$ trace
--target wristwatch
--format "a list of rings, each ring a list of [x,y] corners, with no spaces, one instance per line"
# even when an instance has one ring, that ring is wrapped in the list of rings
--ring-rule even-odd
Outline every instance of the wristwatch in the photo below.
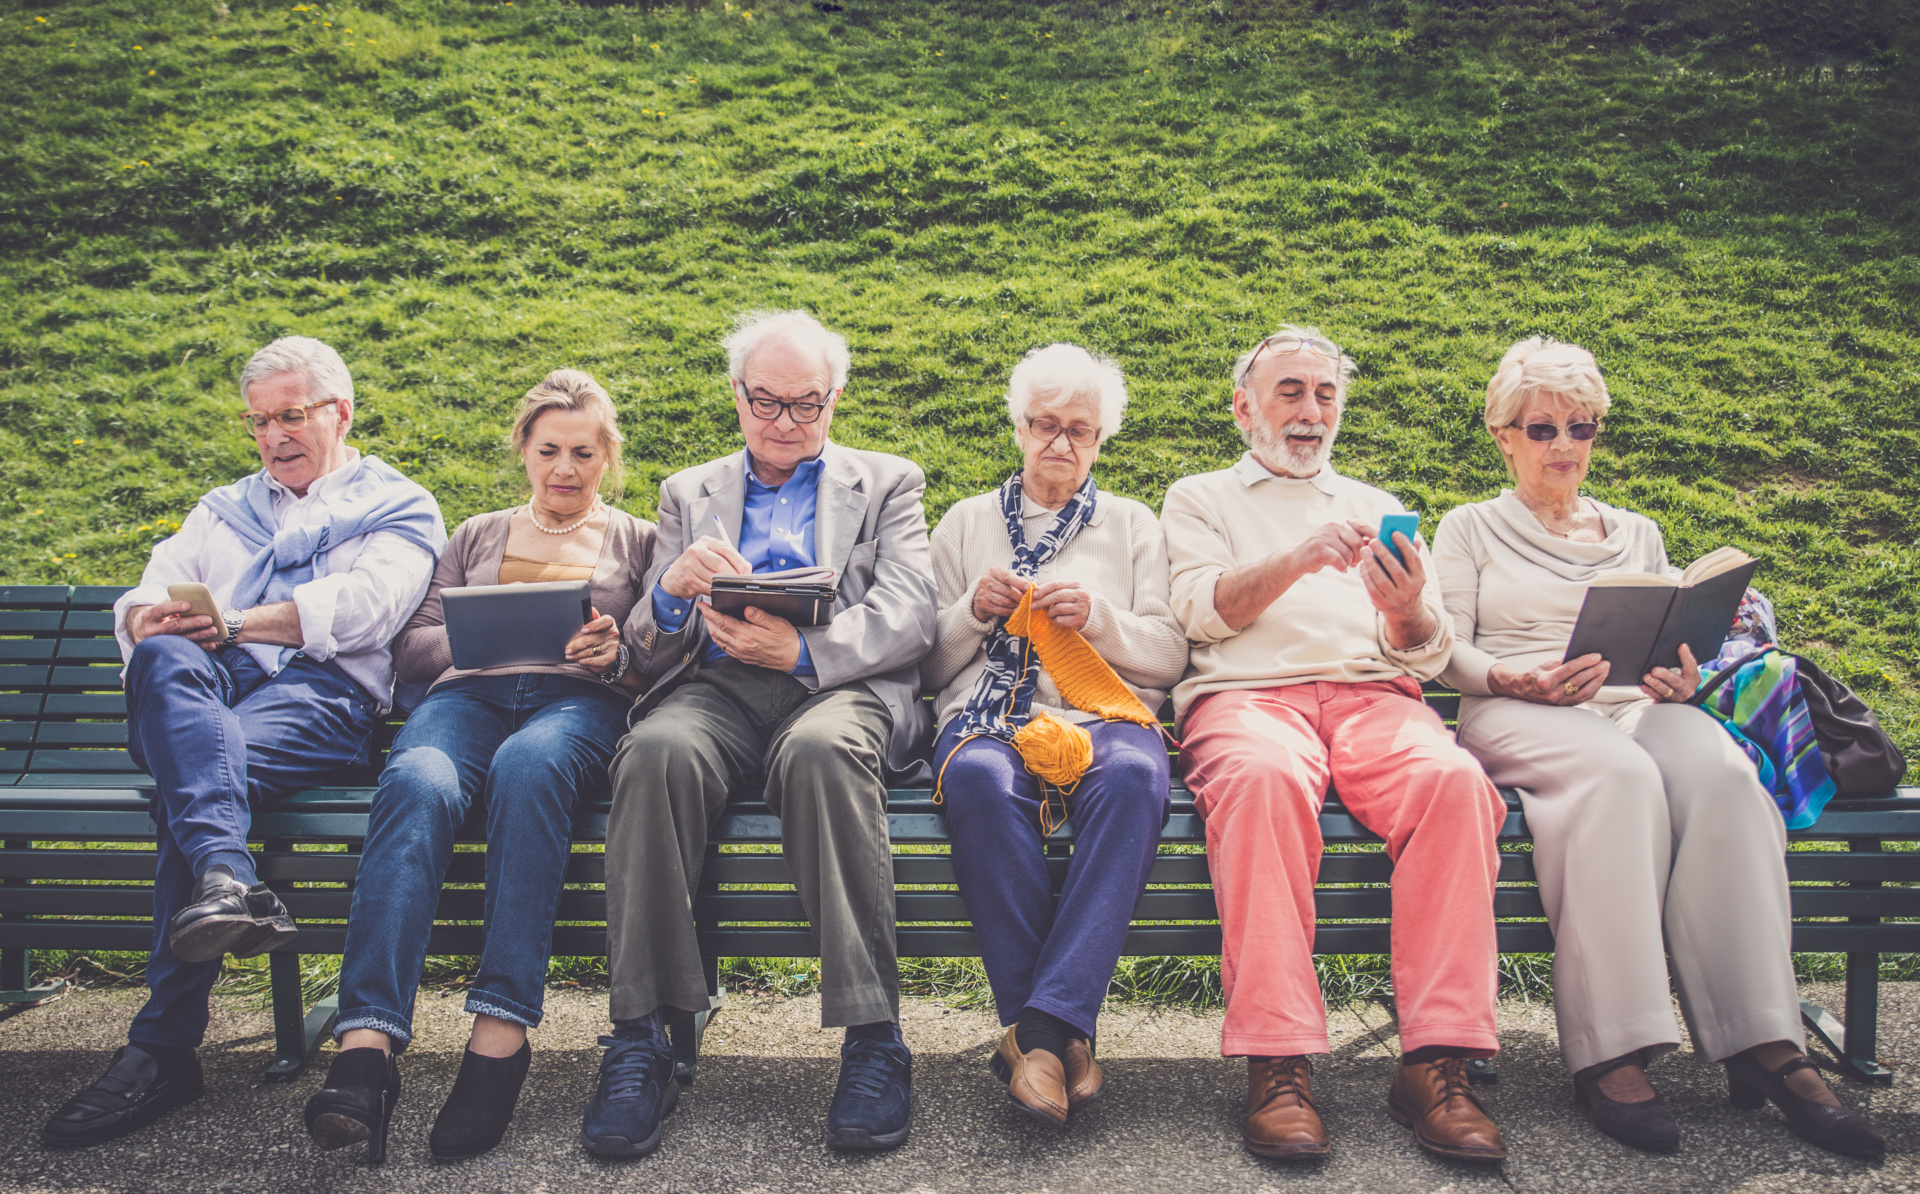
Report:
[[[221,641],[222,645],[232,644],[243,628],[247,613],[243,610],[226,609],[221,612],[221,619],[225,629],[225,634]]]

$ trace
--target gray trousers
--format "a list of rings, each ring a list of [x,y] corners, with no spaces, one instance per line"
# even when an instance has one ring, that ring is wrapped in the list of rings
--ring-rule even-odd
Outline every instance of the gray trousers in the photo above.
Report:
[[[693,910],[710,831],[731,793],[764,774],[766,802],[781,821],[785,862],[816,935],[822,960],[822,1024],[829,1027],[897,1020],[899,1000],[893,879],[886,811],[885,761],[892,719],[884,703],[861,682],[813,693],[789,675],[728,659],[704,664],[622,739],[611,764],[612,808],[607,829],[606,882],[612,1018],[634,1019],[661,1008],[684,1013],[705,1009],[708,999]]]
[[[1712,717],[1696,708],[1637,699],[1560,708],[1505,698],[1470,698],[1463,707],[1458,739],[1498,785],[1518,788],[1534,843],[1533,864],[1555,943],[1553,1003],[1564,1062],[1573,1072],[1639,1050],[1649,1057],[1674,1049],[1679,1039],[1668,986],[1668,960],[1697,1050],[1714,1062],[1772,1040],[1804,1046],[1791,954],[1791,920],[1783,819],[1747,759]]]

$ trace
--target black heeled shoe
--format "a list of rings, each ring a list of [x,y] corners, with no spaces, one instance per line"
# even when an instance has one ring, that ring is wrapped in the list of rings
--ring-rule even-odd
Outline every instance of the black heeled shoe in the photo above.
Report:
[[[1747,1052],[1726,1059],[1731,1104],[1743,1110],[1756,1110],[1771,1099],[1782,1113],[1790,1130],[1802,1139],[1824,1149],[1860,1159],[1877,1160],[1883,1157],[1887,1146],[1883,1136],[1864,1116],[1846,1107],[1823,1104],[1800,1096],[1787,1085],[1786,1076],[1801,1069],[1818,1069],[1804,1054],[1789,1061],[1776,1070],[1768,1071]]]
[[[504,1058],[488,1057],[466,1050],[456,1081],[437,1117],[429,1135],[429,1148],[436,1159],[453,1160],[473,1157],[489,1151],[501,1142],[509,1125],[530,1064],[530,1042],[524,1042],[516,1053]]]
[[[307,1101],[304,1118],[311,1137],[321,1149],[332,1150],[363,1141],[368,1143],[367,1163],[377,1165],[385,1161],[389,1123],[402,1090],[396,1057],[375,1047],[342,1050],[334,1059],[322,1088]]]
[[[1653,1153],[1671,1154],[1679,1149],[1679,1127],[1657,1092],[1652,1099],[1636,1102],[1622,1102],[1611,1098],[1598,1088],[1598,1080],[1606,1074],[1627,1065],[1641,1065],[1639,1053],[1635,1053],[1582,1071],[1574,1077],[1574,1095],[1576,1104],[1589,1112],[1596,1127],[1605,1134],[1634,1148]]]

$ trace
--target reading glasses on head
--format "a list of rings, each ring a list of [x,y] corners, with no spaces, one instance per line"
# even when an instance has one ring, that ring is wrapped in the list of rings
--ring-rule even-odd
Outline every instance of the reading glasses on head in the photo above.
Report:
[[[1329,360],[1340,361],[1342,354],[1338,346],[1326,339],[1291,335],[1275,335],[1264,339],[1254,352],[1241,376],[1245,378],[1263,352],[1270,350],[1276,355],[1284,355],[1303,350],[1310,351]]]

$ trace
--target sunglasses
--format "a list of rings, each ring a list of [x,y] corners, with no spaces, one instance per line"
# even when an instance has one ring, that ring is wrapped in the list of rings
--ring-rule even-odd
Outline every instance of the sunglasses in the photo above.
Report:
[[[1551,422],[1524,424],[1524,430],[1529,440],[1542,443],[1551,442],[1557,438],[1562,428]],[[1591,441],[1598,433],[1599,423],[1592,421],[1567,424],[1564,429],[1568,439],[1577,442]],[[1523,424],[1513,423],[1508,426],[1519,428]]]

